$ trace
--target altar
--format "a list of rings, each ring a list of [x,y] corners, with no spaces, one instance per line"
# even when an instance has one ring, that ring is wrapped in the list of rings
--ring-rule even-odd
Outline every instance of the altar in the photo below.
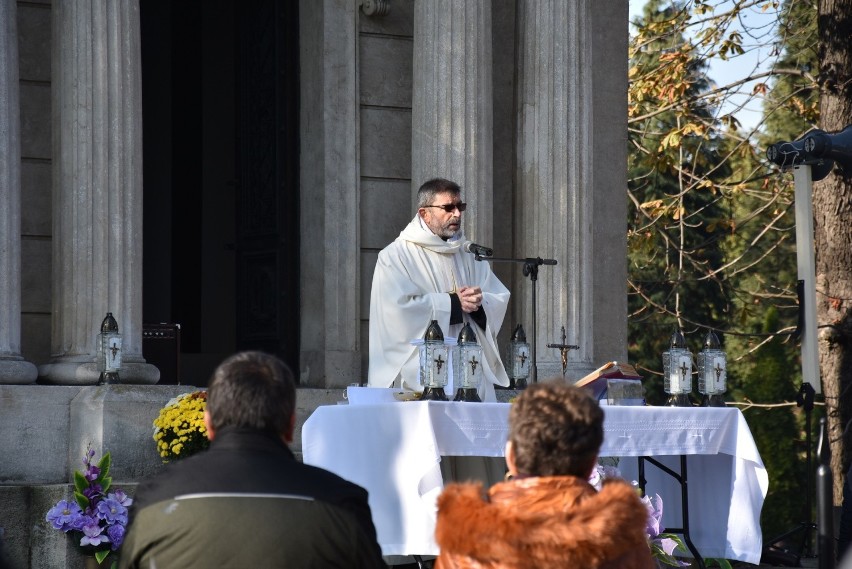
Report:
[[[502,457],[508,430],[509,403],[413,402],[320,406],[306,421],[301,432],[304,463],[323,467],[367,489],[378,540],[385,555],[438,554],[433,535],[436,515],[435,501],[444,485],[439,464],[442,456]],[[619,457],[618,468],[626,480],[637,480],[637,460],[632,457],[651,456],[677,472],[681,456],[688,457],[688,502],[691,539],[702,557],[717,557],[759,564],[762,545],[759,516],[768,487],[767,474],[743,415],[737,408],[605,407],[605,436],[600,456]],[[682,527],[680,486],[669,476],[653,466],[646,466],[647,494],[660,494],[664,503],[663,526]]]

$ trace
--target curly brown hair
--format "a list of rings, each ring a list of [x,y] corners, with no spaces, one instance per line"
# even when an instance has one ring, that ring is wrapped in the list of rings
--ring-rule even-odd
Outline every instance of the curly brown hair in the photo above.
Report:
[[[588,391],[559,382],[547,382],[531,385],[514,401],[509,416],[509,437],[515,453],[515,465],[519,474],[531,476],[545,476],[568,475],[587,477],[594,465],[603,439],[603,412],[598,403]]]

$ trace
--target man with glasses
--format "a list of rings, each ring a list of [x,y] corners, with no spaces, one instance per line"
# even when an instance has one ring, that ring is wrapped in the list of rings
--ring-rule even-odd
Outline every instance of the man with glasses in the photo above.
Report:
[[[368,384],[373,387],[402,387],[421,392],[417,347],[410,342],[422,337],[431,320],[437,320],[446,338],[456,338],[465,322],[470,323],[483,350],[484,380],[478,392],[483,401],[495,401],[494,384],[508,386],[509,381],[501,361],[496,339],[506,311],[510,293],[494,274],[487,262],[476,260],[474,254],[462,250],[466,239],[461,228],[461,219],[467,205],[462,201],[459,184],[445,179],[436,178],[425,182],[418,191],[418,211],[414,218],[395,240],[380,252],[374,273],[371,294],[369,333],[370,350]]]

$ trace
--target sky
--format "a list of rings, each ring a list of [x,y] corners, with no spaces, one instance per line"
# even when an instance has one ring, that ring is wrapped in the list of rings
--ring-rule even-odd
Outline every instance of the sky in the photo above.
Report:
[[[762,11],[756,8],[743,13],[742,22],[750,28],[758,30],[762,36],[755,39],[744,35],[744,47],[756,47],[752,50],[747,50],[746,54],[724,61],[717,58],[711,61],[707,75],[718,85],[725,85],[737,78],[744,77],[756,69],[765,70],[770,68],[772,48],[771,42],[774,38],[774,27],[778,14],[773,10]],[[758,126],[762,112],[760,98],[748,100],[754,86],[753,82],[742,86],[741,95],[731,97],[731,102],[720,110],[722,115],[732,111],[746,131]],[[631,22],[640,17],[647,0],[629,0],[629,17]],[[728,4],[729,0],[718,0],[720,5]],[[735,109],[740,105],[744,107],[740,110]]]

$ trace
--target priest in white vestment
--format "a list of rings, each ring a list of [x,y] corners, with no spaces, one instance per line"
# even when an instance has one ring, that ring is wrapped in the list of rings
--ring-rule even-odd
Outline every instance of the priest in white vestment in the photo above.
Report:
[[[461,228],[461,216],[467,205],[461,201],[459,186],[450,180],[434,179],[423,184],[418,192],[418,213],[395,240],[379,253],[372,283],[369,328],[369,365],[368,384],[372,387],[401,387],[420,392],[418,348],[411,341],[422,338],[432,319],[437,321],[446,338],[456,338],[466,322],[470,323],[483,350],[484,375],[478,394],[483,401],[495,401],[494,385],[509,386],[509,380],[501,360],[496,338],[507,310],[510,293],[494,274],[488,262],[476,260],[474,254],[464,251],[462,247],[466,240]]]

